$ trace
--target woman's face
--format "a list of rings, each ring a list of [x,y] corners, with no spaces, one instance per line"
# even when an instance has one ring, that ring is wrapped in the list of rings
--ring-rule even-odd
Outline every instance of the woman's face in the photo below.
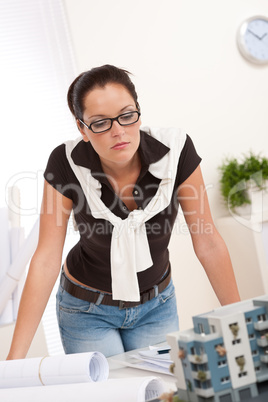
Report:
[[[133,160],[139,146],[140,140],[140,133],[139,131],[141,123],[140,119],[135,123],[128,126],[120,126],[118,122],[114,120],[111,129],[105,132],[97,134],[93,132],[84,126],[80,127],[79,121],[78,126],[85,142],[89,141],[98,154],[102,163],[107,166],[112,167],[119,166],[123,167]],[[83,115],[83,121],[88,125],[98,120],[108,118],[114,118],[121,114],[137,110],[134,100],[126,88],[122,85],[115,83],[110,83],[103,87],[97,87],[91,91],[85,98],[84,103],[85,108]]]

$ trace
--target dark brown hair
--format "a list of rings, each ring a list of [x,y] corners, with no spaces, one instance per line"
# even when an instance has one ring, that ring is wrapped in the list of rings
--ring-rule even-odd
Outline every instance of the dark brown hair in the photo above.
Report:
[[[76,119],[83,119],[84,105],[84,100],[86,96],[89,92],[97,87],[103,87],[109,83],[117,83],[123,85],[128,91],[133,98],[135,102],[137,109],[139,109],[138,99],[134,84],[132,82],[129,77],[129,72],[123,69],[108,64],[98,67],[92,68],[91,70],[81,73],[72,83],[69,88],[67,96],[68,105],[71,112]]]

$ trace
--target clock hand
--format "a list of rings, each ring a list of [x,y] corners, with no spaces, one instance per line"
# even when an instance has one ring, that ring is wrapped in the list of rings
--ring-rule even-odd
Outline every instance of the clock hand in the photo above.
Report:
[[[249,34],[250,33],[258,39],[260,40],[263,39],[249,29],[248,30]]]
[[[267,35],[267,31],[266,33],[262,35],[261,40]]]

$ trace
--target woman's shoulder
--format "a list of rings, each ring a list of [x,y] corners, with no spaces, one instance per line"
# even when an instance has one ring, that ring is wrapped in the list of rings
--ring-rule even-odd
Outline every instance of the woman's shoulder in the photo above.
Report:
[[[58,183],[63,183],[71,181],[74,181],[74,177],[73,173],[66,156],[66,148],[65,143],[63,143],[54,148],[50,154],[48,160],[45,170],[44,175],[45,179],[50,182],[54,181]],[[53,177],[53,180],[50,178]]]
[[[46,170],[48,169],[53,171],[59,169],[68,169],[69,165],[66,154],[66,147],[65,143],[62,143],[54,148],[51,152],[48,158],[48,160]]]
[[[51,152],[49,156],[49,160],[51,157],[52,159],[63,158],[65,157],[66,160],[66,147],[65,143],[62,143],[54,148]]]

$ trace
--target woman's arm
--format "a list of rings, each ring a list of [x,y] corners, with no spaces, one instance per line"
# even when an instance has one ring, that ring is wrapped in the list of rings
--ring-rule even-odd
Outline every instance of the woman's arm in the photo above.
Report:
[[[199,165],[190,176],[178,189],[178,196],[191,236],[196,255],[204,268],[212,286],[219,300],[222,305],[233,303],[239,301],[240,299],[230,257],[225,243],[216,229],[211,216],[207,195],[200,167]]]
[[[59,273],[61,265],[62,254],[66,233],[68,221],[72,207],[72,201],[59,193],[49,184],[45,181],[43,198],[40,216],[40,228],[38,246],[31,261],[26,281],[20,303],[18,315],[11,346],[7,359],[20,359],[26,356],[44,311],[54,285]]]

